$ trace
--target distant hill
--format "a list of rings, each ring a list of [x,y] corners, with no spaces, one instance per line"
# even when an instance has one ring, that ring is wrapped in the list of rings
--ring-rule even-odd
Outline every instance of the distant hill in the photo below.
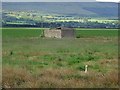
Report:
[[[18,2],[20,3],[16,2],[3,2],[2,4],[3,8],[1,9],[5,10],[20,11],[31,11],[31,10],[44,12],[47,13],[57,14],[64,15],[76,16],[87,17],[117,17],[118,13],[118,4],[116,3],[109,3],[105,2],[107,3],[99,2],[63,2],[65,3],[61,2],[33,2],[35,3],[31,2]]]

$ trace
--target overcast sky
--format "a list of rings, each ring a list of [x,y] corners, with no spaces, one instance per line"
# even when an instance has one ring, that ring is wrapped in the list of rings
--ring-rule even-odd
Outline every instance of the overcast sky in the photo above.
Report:
[[[0,0],[3,2],[93,2],[97,1],[108,2],[119,2],[120,0]]]
[[[96,0],[2,0],[2,2],[94,2]]]

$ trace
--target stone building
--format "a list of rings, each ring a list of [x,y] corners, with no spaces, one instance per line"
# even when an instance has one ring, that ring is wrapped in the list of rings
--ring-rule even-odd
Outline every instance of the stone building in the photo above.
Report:
[[[52,29],[50,29],[44,30],[44,35],[45,37],[58,38],[64,38],[65,37],[70,38],[74,38],[75,36],[75,30],[71,28],[59,27],[58,28]]]

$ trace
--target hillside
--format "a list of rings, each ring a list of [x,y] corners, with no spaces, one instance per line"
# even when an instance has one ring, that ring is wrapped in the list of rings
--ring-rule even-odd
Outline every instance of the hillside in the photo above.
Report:
[[[48,13],[51,14],[67,15],[74,16],[79,16],[83,17],[81,16],[90,17],[117,17],[118,13],[117,15],[118,9],[118,4],[116,3],[110,3],[94,2],[78,2],[80,3],[76,2],[58,2],[60,3],[55,2],[49,3],[51,2],[33,2],[35,3],[31,2],[18,2],[20,3],[16,2],[5,2],[2,4],[3,8],[1,9],[11,11],[40,11],[40,12],[48,14]]]

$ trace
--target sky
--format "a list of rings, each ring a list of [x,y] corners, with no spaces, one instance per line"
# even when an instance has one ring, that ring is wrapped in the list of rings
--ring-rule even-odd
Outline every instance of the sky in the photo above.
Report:
[[[95,0],[1,0],[4,2],[16,2],[14,1],[19,2],[95,2]]]
[[[94,1],[103,2],[119,2],[120,0],[0,0],[3,2],[96,2]]]
[[[120,2],[120,0],[97,0],[95,1],[107,2]]]

